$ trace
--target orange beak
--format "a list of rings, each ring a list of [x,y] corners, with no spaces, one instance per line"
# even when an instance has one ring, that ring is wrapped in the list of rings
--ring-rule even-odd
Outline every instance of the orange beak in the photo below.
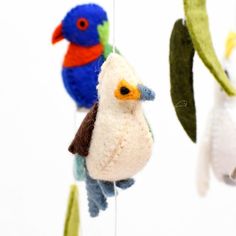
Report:
[[[52,44],[55,44],[64,39],[63,33],[62,30],[62,24],[61,24],[57,26],[53,34],[52,39]]]

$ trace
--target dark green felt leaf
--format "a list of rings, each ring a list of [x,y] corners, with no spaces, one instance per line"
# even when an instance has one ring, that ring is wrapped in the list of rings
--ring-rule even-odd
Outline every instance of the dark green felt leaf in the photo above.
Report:
[[[193,81],[193,71],[192,73],[193,65],[193,59],[195,51],[187,27],[183,24],[183,20],[181,19],[175,23],[172,33],[170,41],[170,53],[169,57],[170,63],[171,94],[173,104],[178,118],[184,129],[193,142],[196,142],[196,111],[194,98]]]

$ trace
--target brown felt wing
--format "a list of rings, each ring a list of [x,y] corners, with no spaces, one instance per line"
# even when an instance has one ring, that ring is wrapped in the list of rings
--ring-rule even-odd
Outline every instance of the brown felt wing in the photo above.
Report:
[[[91,109],[84,119],[78,131],[77,132],[73,141],[69,147],[69,151],[74,154],[78,154],[81,156],[85,157],[88,155],[91,139],[97,114],[98,108],[98,103],[96,103]]]

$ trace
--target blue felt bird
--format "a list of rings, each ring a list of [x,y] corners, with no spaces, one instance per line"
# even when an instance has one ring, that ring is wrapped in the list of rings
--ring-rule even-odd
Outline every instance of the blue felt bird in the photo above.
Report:
[[[112,47],[108,44],[109,34],[109,25],[107,15],[103,8],[95,4],[86,4],[77,6],[68,12],[60,25],[54,31],[52,39],[52,43],[54,44],[64,39],[68,40],[70,42],[63,64],[62,75],[65,88],[74,101],[75,101],[78,108],[91,108],[97,100],[97,92],[96,88],[98,81],[98,76],[101,66],[109,54],[112,50]]]

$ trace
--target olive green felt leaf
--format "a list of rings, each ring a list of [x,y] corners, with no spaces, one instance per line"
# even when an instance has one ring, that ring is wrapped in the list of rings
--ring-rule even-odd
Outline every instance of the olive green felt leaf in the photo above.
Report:
[[[76,185],[72,185],[71,187],[70,194],[69,198],[67,211],[65,223],[64,232],[64,236],[79,236],[79,232],[80,220],[79,212],[78,195],[78,190]]]
[[[187,26],[193,42],[195,49],[198,53],[203,62],[228,95],[232,96],[236,95],[236,91],[228,79],[217,57],[213,47],[209,26],[208,17],[206,7],[206,0],[183,0]]]
[[[170,52],[169,56],[170,64],[171,95],[173,104],[178,118],[184,129],[193,142],[196,142],[196,113],[194,97],[193,82],[193,74],[192,70],[193,66],[193,59],[195,51],[187,28],[183,23],[182,18],[175,23],[171,36],[170,43]]]

